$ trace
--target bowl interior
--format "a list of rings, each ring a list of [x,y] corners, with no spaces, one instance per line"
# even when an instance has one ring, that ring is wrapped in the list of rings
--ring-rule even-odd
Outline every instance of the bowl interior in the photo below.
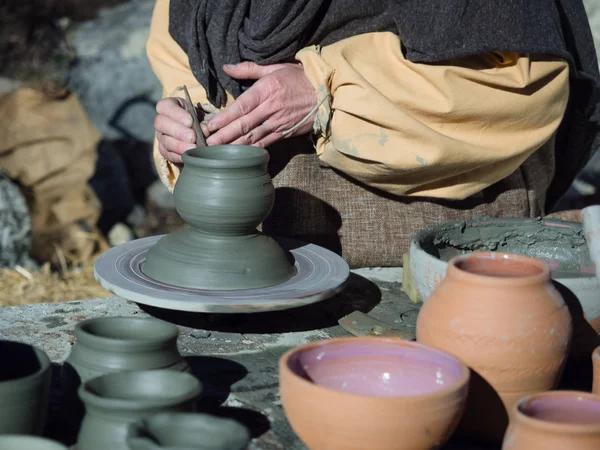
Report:
[[[600,425],[600,398],[594,399],[587,397],[571,395],[559,395],[555,396],[539,397],[527,400],[521,403],[519,407],[520,412],[529,417],[535,419],[542,421],[560,424],[595,425]]]
[[[373,396],[414,396],[430,394],[447,389],[458,382],[463,375],[464,366],[451,356],[439,351],[427,348],[419,344],[404,341],[382,340],[365,340],[357,339],[338,342],[329,342],[317,346],[299,350],[291,355],[288,361],[288,366],[293,373],[315,384],[326,388],[354,394]]]
[[[472,274],[500,278],[522,278],[535,276],[544,273],[544,267],[538,261],[507,254],[505,255],[493,253],[477,253],[461,257],[454,263],[457,268],[463,271]]]
[[[12,381],[33,375],[41,371],[45,365],[39,350],[26,344],[12,341],[0,341],[0,354],[3,358],[3,362],[0,366],[0,382]]]

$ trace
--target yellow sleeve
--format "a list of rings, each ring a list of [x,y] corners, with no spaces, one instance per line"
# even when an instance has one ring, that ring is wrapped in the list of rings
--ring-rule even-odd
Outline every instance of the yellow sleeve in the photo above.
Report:
[[[315,125],[318,134],[317,153],[323,162],[370,186],[398,195],[425,196],[452,199],[463,199],[489,186],[511,174],[534,152],[551,139],[562,120],[568,98],[568,66],[565,61],[542,55],[526,55],[495,52],[438,64],[424,64],[412,63],[404,58],[398,36],[386,32],[358,35],[321,48],[315,47],[303,49],[296,56],[316,90],[319,102],[328,97],[320,107]]]

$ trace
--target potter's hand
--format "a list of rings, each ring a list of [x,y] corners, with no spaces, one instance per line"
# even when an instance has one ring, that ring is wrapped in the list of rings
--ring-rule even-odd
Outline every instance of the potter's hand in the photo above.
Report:
[[[224,66],[224,71],[233,78],[259,80],[222,112],[204,117],[211,135],[207,140],[207,145],[232,144],[244,144],[265,147],[283,138],[282,132],[289,130],[305,118],[316,107],[317,100],[313,86],[305,75],[302,67],[298,64],[278,64],[262,66],[249,62],[244,62],[234,66]],[[285,137],[306,134],[312,130],[315,114],[292,132]]]
[[[166,159],[174,163],[182,163],[181,154],[187,150],[196,147],[196,136],[192,127],[192,117],[183,107],[184,103],[183,99],[171,97],[160,100],[157,104],[156,109],[158,114],[155,120],[154,125],[156,132],[156,136],[159,144],[158,149],[161,155]],[[208,135],[207,130],[203,127],[204,134]]]

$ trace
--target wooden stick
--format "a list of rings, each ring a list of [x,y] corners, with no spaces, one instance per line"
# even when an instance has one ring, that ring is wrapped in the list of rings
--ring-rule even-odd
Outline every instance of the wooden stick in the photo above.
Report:
[[[185,95],[185,99],[184,103],[186,111],[192,116],[193,122],[192,126],[195,132],[197,138],[196,143],[197,147],[206,147],[206,142],[204,136],[202,132],[198,118],[196,109],[193,104],[187,88],[184,84],[183,88]]]

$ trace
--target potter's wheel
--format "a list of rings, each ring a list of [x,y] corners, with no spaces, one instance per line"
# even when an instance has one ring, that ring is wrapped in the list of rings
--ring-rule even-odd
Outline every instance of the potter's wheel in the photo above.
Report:
[[[166,309],[194,312],[217,313],[248,313],[287,309],[306,305],[326,299],[341,291],[349,275],[349,267],[345,260],[336,254],[319,246],[288,239],[276,239],[278,243],[294,256],[297,274],[284,283],[266,288],[243,290],[205,290],[182,288],[161,283],[146,276],[141,269],[148,251],[163,236],[154,236],[131,241],[110,249],[100,256],[95,264],[94,272],[96,280],[106,289],[121,297],[139,303]]]

